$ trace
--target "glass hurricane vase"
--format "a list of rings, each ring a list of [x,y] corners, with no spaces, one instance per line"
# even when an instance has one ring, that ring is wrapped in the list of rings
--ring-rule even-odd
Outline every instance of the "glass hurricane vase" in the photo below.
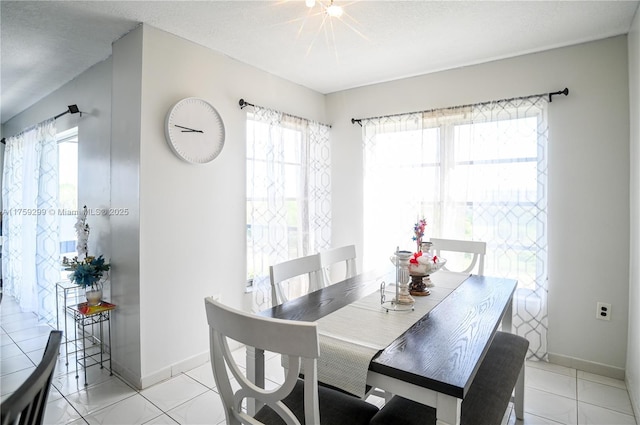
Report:
[[[102,299],[103,293],[102,288],[102,282],[99,281],[91,285],[85,287],[85,294],[87,301],[88,306],[94,306],[99,305]]]

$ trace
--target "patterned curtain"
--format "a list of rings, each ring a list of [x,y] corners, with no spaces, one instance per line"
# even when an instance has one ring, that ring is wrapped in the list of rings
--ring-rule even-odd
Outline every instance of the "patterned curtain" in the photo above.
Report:
[[[414,224],[418,218],[426,217],[428,224],[424,238],[433,237],[487,241],[485,275],[517,279],[519,284],[514,300],[514,331],[530,340],[529,358],[547,360],[547,121],[546,117],[547,103],[544,95],[461,107],[373,119],[363,121],[365,205],[365,265],[370,268],[385,260],[396,247],[415,250],[411,238]],[[451,261],[463,261],[456,258],[446,258]]]
[[[269,307],[271,303],[269,265],[329,249],[331,245],[331,221],[330,130],[328,126],[257,106],[248,116],[247,127],[247,264],[249,279],[252,279],[254,296],[253,310],[258,311]]]
[[[16,299],[22,310],[35,312],[41,320],[52,323],[55,319],[55,283],[60,280],[59,237],[57,214],[58,200],[58,160],[55,121],[49,120],[12,137],[7,138],[5,151],[2,196],[5,214],[2,221],[4,240],[2,249],[3,291]]]

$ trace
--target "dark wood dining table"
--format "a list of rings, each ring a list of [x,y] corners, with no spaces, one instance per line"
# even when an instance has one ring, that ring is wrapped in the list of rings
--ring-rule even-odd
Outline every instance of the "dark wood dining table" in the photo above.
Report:
[[[367,378],[368,385],[436,408],[437,425],[456,425],[460,424],[461,404],[500,324],[503,331],[511,332],[512,300],[518,282],[511,279],[471,275],[428,313],[418,319],[410,328],[377,354],[370,362]],[[294,299],[259,313],[263,317],[305,321],[316,321],[378,290],[381,279],[393,280],[390,271],[372,272],[364,273]],[[264,383],[264,371],[261,366],[265,354],[254,350],[247,350],[248,375],[258,384]],[[522,394],[516,394],[516,410],[522,410]]]

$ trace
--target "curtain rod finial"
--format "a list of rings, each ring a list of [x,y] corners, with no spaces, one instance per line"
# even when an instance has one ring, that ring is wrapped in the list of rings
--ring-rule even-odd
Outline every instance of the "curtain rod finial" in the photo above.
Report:
[[[549,102],[553,102],[552,101],[553,96],[562,94],[566,96],[568,96],[569,92],[569,90],[566,86],[563,90],[549,93],[548,98],[549,96]]]

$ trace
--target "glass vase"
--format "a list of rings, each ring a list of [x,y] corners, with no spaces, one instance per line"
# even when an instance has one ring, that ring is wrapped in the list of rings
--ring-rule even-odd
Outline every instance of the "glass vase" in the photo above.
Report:
[[[102,299],[103,294],[102,287],[102,283],[99,281],[85,288],[85,294],[87,301],[88,306],[94,306],[99,305]]]

